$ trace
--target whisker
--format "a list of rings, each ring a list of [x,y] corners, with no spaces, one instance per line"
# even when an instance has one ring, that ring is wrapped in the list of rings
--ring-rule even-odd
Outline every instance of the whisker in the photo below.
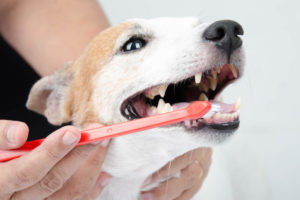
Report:
[[[168,179],[166,181],[166,187],[165,192],[165,196],[167,196],[168,190],[169,178],[170,180],[169,175],[170,177],[170,169],[172,164],[172,160],[170,163],[169,161],[168,171],[167,175],[168,173]]]

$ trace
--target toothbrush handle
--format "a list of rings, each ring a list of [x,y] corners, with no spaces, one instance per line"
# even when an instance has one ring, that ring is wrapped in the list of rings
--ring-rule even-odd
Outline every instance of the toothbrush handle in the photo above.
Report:
[[[134,120],[111,125],[87,130],[81,132],[81,138],[77,146],[86,144],[97,141],[115,137],[135,132],[137,132],[157,127],[164,126],[172,124],[189,119],[196,119],[201,117],[207,113],[211,108],[211,103],[204,101],[198,101],[192,103],[185,108],[178,110],[166,113],[151,116],[144,118]],[[21,148],[13,150],[0,150],[0,162],[11,160],[17,158],[34,149],[40,145],[45,139],[40,139],[38,140],[30,141],[25,143]]]

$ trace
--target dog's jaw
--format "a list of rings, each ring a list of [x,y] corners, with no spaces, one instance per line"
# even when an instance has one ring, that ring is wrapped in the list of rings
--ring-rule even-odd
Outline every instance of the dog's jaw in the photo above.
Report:
[[[99,116],[100,121],[109,124],[121,122],[127,120],[121,115],[120,108],[123,101],[130,96],[137,92],[155,85],[166,83],[174,83],[194,75],[198,72],[202,71],[228,63],[227,57],[221,53],[211,44],[203,40],[201,36],[203,31],[210,24],[200,24],[198,20],[193,18],[189,18],[178,21],[175,19],[155,19],[151,21],[137,20],[129,21],[133,26],[133,30],[129,28],[128,32],[123,33],[117,41],[115,52],[120,45],[137,26],[143,34],[148,34],[152,39],[148,47],[142,51],[134,53],[134,55],[117,55],[113,57],[103,70],[98,72],[95,79],[95,88],[92,98]],[[102,194],[102,198],[116,198],[136,199],[140,186],[145,178],[171,160],[184,153],[198,147],[210,146],[226,140],[231,133],[213,134],[212,130],[205,128],[201,131],[193,134],[181,126],[172,126],[170,127],[158,128],[114,139],[111,144],[103,169],[115,177],[110,184]],[[238,49],[231,57],[230,62],[238,68],[241,76],[243,71],[244,61],[243,49]],[[131,184],[132,193],[128,194],[129,191],[119,191],[117,195],[111,188],[119,187],[120,183],[124,181]],[[173,27],[173,31],[164,31],[164,27],[168,27]],[[127,198],[123,195],[129,195]]]
[[[214,46],[214,44],[203,39],[202,35],[204,31],[210,24],[208,23],[200,23],[197,18],[156,18],[158,19],[146,20],[135,19],[128,22],[132,25],[120,35],[116,42],[114,50],[115,53],[110,60],[94,77],[94,90],[92,96],[92,101],[97,112],[96,114],[101,122],[108,124],[117,123],[128,120],[121,114],[120,109],[124,100],[136,93],[156,85],[167,83],[175,83],[192,76],[199,72],[205,71],[214,67],[221,66],[229,62],[238,68],[240,77],[243,73],[244,59],[244,54],[242,48],[237,49],[231,56],[229,61],[227,56]],[[148,45],[142,50],[129,54],[120,53],[119,50],[126,40],[133,35],[141,35],[148,39]],[[219,134],[212,137],[204,134],[205,128],[201,133],[196,135],[198,138],[202,137],[206,144],[212,144],[224,140],[224,135]],[[178,131],[183,131],[179,128]]]
[[[59,105],[51,108],[50,112],[62,112],[63,118],[52,120],[57,124],[72,120],[76,126],[83,128],[90,123],[112,124],[126,121],[120,110],[123,101],[130,96],[147,88],[165,83],[174,83],[187,78],[199,72],[229,63],[227,57],[217,50],[213,44],[203,40],[202,34],[209,24],[201,24],[197,18],[159,18],[151,20],[134,19],[105,31],[95,38],[80,57],[75,61],[50,78],[62,77],[62,82],[66,81],[64,74],[72,74],[72,82],[65,83],[63,89],[56,91],[60,86],[50,87],[45,78],[35,86],[33,94],[42,94],[46,90],[53,90],[51,96],[55,97],[64,91],[63,98],[58,99]],[[203,129],[195,133],[191,133],[181,126],[170,126],[146,131],[113,139],[102,169],[114,177],[102,193],[100,199],[117,200],[121,199],[132,200],[137,199],[140,187],[145,178],[169,161],[186,152],[201,146],[209,146],[224,141],[229,134],[214,134],[208,129]],[[145,48],[132,54],[121,53],[120,49],[126,40],[136,33],[141,34],[149,38],[149,43]],[[238,68],[241,76],[243,70],[243,49],[238,49],[232,54],[230,62]],[[43,114],[49,113],[48,102],[49,97],[45,96],[40,107],[35,110]],[[40,98],[29,98],[30,105],[35,105]]]

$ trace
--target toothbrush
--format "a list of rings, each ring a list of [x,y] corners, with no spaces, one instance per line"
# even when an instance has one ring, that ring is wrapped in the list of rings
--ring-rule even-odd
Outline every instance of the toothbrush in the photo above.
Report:
[[[139,119],[106,126],[85,130],[81,132],[81,138],[77,146],[79,146],[106,139],[124,135],[145,130],[157,127],[164,126],[180,122],[185,120],[192,119],[196,119],[200,118],[206,114],[210,111],[214,111],[218,109],[208,101],[197,101],[190,104],[186,107],[181,109],[170,112],[155,115]],[[12,150],[0,150],[0,162],[8,161],[19,157],[29,152],[40,145],[44,139],[40,139],[27,142],[20,148]]]

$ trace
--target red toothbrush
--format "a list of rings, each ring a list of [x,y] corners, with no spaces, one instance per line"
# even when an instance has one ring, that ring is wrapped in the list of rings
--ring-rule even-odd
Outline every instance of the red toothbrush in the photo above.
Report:
[[[212,106],[210,102],[206,101],[197,101],[190,104],[185,108],[165,113],[134,120],[111,125],[82,131],[81,134],[81,139],[77,145],[78,146],[109,138],[111,138],[127,134],[145,130],[157,127],[164,126],[180,122],[189,119],[196,119],[200,118],[206,114],[210,110]],[[30,141],[25,143],[21,148],[12,150],[0,150],[0,162],[8,161],[19,157],[26,153],[31,151],[42,143],[44,139],[40,139],[38,140]]]

